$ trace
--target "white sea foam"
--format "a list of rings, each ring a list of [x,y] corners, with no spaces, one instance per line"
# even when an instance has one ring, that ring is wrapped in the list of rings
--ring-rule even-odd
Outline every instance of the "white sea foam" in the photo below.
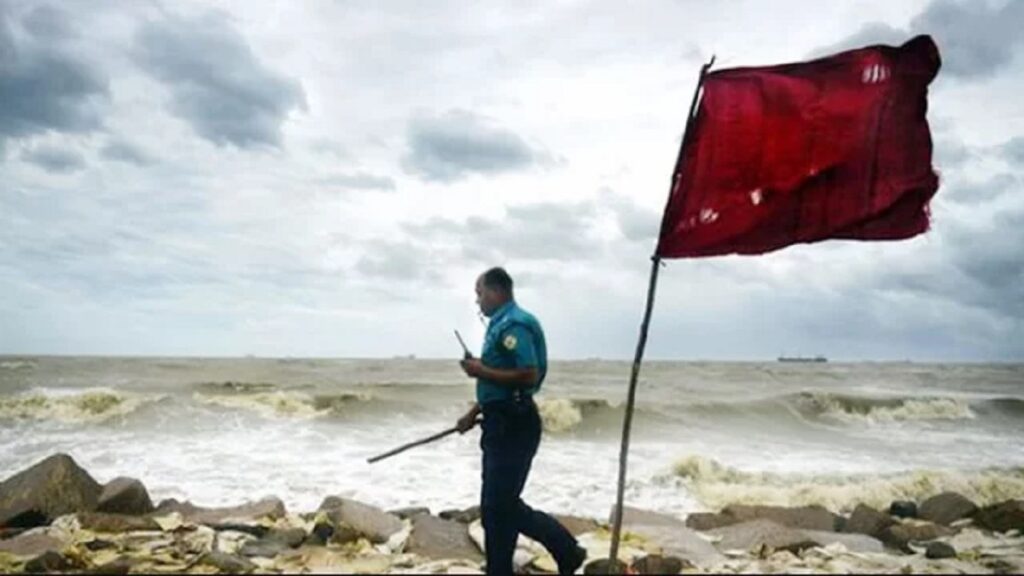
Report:
[[[544,430],[548,432],[564,432],[572,429],[582,422],[583,416],[581,409],[568,399],[560,398],[543,399],[538,402],[538,411],[541,417]]]
[[[1024,498],[1024,468],[1007,468],[970,471],[936,470],[915,470],[896,474],[874,475],[831,475],[783,474],[764,472],[748,472],[724,465],[711,458],[692,455],[678,461],[673,469],[695,498],[710,509],[717,509],[733,503],[787,506],[818,504],[836,511],[850,511],[861,502],[877,508],[887,508],[893,500],[921,500],[944,491],[955,491],[981,505],[1017,498]]]
[[[278,390],[270,392],[215,394],[193,393],[193,399],[202,404],[219,406],[225,408],[238,409],[256,412],[266,417],[305,418],[313,418],[325,416],[354,402],[367,402],[373,398],[369,394],[351,393],[328,395],[312,395],[305,392]]]

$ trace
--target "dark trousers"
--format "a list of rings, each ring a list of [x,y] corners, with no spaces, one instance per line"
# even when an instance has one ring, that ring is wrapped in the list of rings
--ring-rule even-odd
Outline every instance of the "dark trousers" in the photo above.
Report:
[[[482,523],[485,531],[486,571],[488,575],[504,575],[513,573],[513,555],[519,532],[539,542],[560,562],[574,554],[577,543],[574,537],[555,519],[546,513],[530,508],[520,497],[541,438],[541,421],[533,400],[527,396],[519,400],[489,402],[482,405],[483,415],[481,445],[483,451],[481,509]]]

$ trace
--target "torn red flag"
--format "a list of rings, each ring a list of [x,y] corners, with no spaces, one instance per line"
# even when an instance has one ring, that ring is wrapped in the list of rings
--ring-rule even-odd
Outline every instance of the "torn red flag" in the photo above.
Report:
[[[900,47],[876,45],[804,63],[720,70],[704,76],[703,93],[676,168],[676,177],[663,218],[656,255],[663,258],[694,257],[728,254],[760,254],[795,244],[832,239],[891,240],[908,238],[928,230],[928,204],[939,183],[931,164],[932,142],[926,118],[928,86],[940,68],[939,51],[930,37],[919,35]]]

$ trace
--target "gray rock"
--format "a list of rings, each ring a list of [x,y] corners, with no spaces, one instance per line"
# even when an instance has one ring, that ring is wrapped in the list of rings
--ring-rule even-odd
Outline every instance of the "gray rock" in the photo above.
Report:
[[[262,539],[260,540],[245,542],[238,553],[246,557],[261,557],[272,558],[292,548],[285,543],[280,541]]]
[[[480,518],[481,514],[480,508],[477,504],[463,510],[455,509],[446,510],[439,513],[439,517],[443,519],[456,521],[467,525]]]
[[[154,506],[144,485],[139,480],[126,477],[118,477],[106,484],[103,488],[98,500],[97,511],[102,512],[137,515],[147,514],[154,510]]]
[[[762,519],[757,519],[710,530],[709,533],[720,538],[716,543],[717,548],[723,551],[734,550],[751,551],[766,547],[776,550],[786,550],[796,554],[804,549],[821,545],[799,530],[787,527],[770,520]]]
[[[77,517],[82,528],[97,532],[110,533],[120,533],[132,531],[161,531],[159,524],[151,518],[98,512],[77,513]]]
[[[983,507],[975,514],[973,519],[976,526],[996,532],[1005,532],[1015,529],[1024,531],[1024,500],[1010,500],[1000,503]]]
[[[737,523],[733,517],[717,513],[692,513],[687,516],[685,522],[686,526],[692,529],[702,531],[707,531]]]
[[[554,514],[553,516],[574,536],[578,536],[581,534],[598,530],[601,525],[594,519],[578,517],[569,515]]]
[[[64,542],[50,535],[39,533],[34,533],[30,534],[22,534],[6,540],[0,541],[0,553],[7,553],[15,556],[26,557],[30,557],[37,556],[47,551],[59,551],[64,547]]]
[[[925,556],[930,559],[935,559],[954,558],[957,554],[955,549],[947,543],[943,542],[930,542],[926,549]]]
[[[686,560],[671,556],[650,555],[639,558],[630,565],[630,572],[633,574],[678,574],[685,568],[690,569],[695,568],[693,564]]]
[[[387,511],[391,514],[401,519],[408,519],[420,514],[430,514],[429,508],[425,507],[407,507]]]
[[[329,519],[336,530],[340,530],[343,526],[348,526],[373,543],[378,544],[386,542],[392,535],[402,530],[404,526],[398,518],[376,507],[353,500],[333,496],[325,499],[318,510],[326,512]]]
[[[27,573],[50,573],[72,569],[77,567],[75,563],[58,552],[52,551],[47,551],[25,563],[24,570]]]
[[[465,559],[476,562],[483,561],[483,556],[469,535],[467,525],[458,522],[429,515],[418,515],[412,518],[412,530],[405,547],[405,552],[417,554],[432,559]]]
[[[890,506],[889,511],[889,515],[901,518],[916,518],[918,513],[917,504],[912,501],[893,501]]]
[[[238,556],[217,551],[213,551],[205,554],[200,560],[200,564],[217,567],[220,571],[227,573],[249,573],[256,569],[256,565],[247,559]]]
[[[0,528],[0,540],[5,540],[16,536],[28,530],[28,528]]]
[[[686,525],[691,528],[704,531],[758,519],[769,520],[781,525],[794,528],[828,531],[835,531],[841,527],[844,521],[842,517],[832,513],[823,507],[818,505],[795,507],[729,505],[716,514],[706,513],[697,513],[689,515]]]
[[[0,483],[0,527],[30,527],[46,525],[59,516],[71,513],[95,510],[102,487],[67,454],[55,454],[16,474]]]
[[[978,509],[975,504],[960,494],[953,492],[945,492],[927,499],[920,505],[918,513],[920,518],[939,524],[948,525],[957,520],[972,516]]]
[[[286,510],[282,501],[275,497],[268,497],[255,502],[251,502],[233,507],[207,508],[196,506],[190,502],[182,502],[172,499],[162,501],[150,515],[155,516],[165,515],[174,512],[180,513],[183,519],[188,522],[207,525],[232,523],[243,524],[254,523],[261,518],[266,517],[273,519],[278,519],[286,516]]]
[[[858,533],[867,535],[878,538],[886,528],[896,523],[889,515],[880,512],[864,504],[860,504],[854,510],[849,519],[845,523],[843,531],[849,533]]]
[[[624,507],[622,525],[624,530],[638,534],[659,546],[665,554],[686,559],[700,567],[707,568],[725,559],[716,548],[691,529],[681,520],[674,517],[650,511],[628,507]]]
[[[263,539],[282,543],[291,548],[295,548],[302,544],[306,537],[306,532],[301,528],[290,528],[286,529],[275,529],[271,530],[265,535]]]

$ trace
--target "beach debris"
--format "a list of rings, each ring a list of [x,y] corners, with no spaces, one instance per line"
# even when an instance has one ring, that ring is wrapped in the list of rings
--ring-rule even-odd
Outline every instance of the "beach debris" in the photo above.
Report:
[[[918,514],[917,504],[912,501],[894,501],[890,504],[889,513],[891,516],[895,516],[899,518],[915,518]]]
[[[117,477],[104,485],[100,494],[96,510],[102,512],[135,515],[148,514],[154,510],[154,506],[146,489],[142,482],[136,479],[127,477]]]
[[[976,505],[965,497],[955,492],[943,492],[927,499],[921,503],[918,512],[919,518],[939,524],[947,525],[962,518],[970,517],[979,510]]]
[[[317,511],[326,512],[326,517],[334,527],[336,531],[341,530],[346,526],[375,544],[386,543],[392,535],[402,530],[404,526],[399,518],[374,506],[353,500],[336,496],[329,496],[323,500]]]
[[[0,485],[0,527],[26,527],[44,526],[59,516],[75,512],[95,510],[102,487],[67,454],[57,453],[6,479]]]

